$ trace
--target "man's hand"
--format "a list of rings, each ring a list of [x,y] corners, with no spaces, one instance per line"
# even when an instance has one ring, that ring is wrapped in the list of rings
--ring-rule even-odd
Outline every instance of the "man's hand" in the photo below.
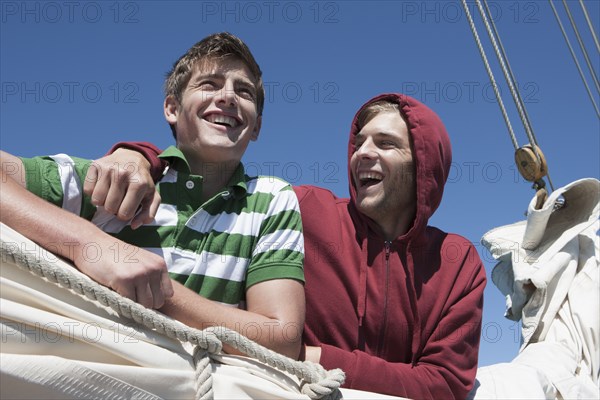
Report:
[[[150,163],[138,152],[122,148],[118,148],[114,153],[94,161],[88,170],[84,185],[84,192],[91,197],[93,205],[102,206],[109,212],[115,214],[120,220],[129,220],[133,218],[131,225],[132,229],[136,229],[143,224],[151,222],[154,218],[161,200],[149,171]]]
[[[164,305],[166,299],[173,296],[173,286],[167,270],[166,263],[162,257],[140,248],[110,237],[88,244],[74,248],[73,261],[81,271],[99,283],[111,288],[123,296],[139,303],[148,308],[158,309]]]

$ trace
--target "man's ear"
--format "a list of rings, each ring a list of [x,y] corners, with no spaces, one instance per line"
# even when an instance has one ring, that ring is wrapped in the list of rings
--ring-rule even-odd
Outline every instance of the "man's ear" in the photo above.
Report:
[[[262,116],[258,116],[256,121],[254,129],[252,133],[251,139],[252,141],[256,141],[258,139],[261,127],[262,121]]]
[[[178,112],[179,104],[173,95],[168,95],[164,101],[164,114],[167,121],[170,125],[174,125],[177,121]]]

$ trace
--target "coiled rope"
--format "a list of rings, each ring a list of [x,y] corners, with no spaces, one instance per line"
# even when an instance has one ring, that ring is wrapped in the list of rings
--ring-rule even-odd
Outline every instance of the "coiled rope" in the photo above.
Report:
[[[239,351],[272,367],[296,376],[301,380],[301,392],[312,399],[341,399],[341,393],[339,389],[346,377],[342,369],[325,370],[321,365],[306,361],[302,362],[294,360],[268,349],[254,342],[235,331],[222,327],[214,327],[202,330],[185,326],[156,311],[147,308],[99,284],[71,268],[65,268],[59,263],[51,263],[28,252],[24,253],[13,243],[0,238],[2,259],[12,262],[20,268],[57,285],[109,307],[120,315],[170,338],[196,345],[194,352],[196,399],[214,399],[210,354],[215,354],[221,351],[223,344],[231,346]]]

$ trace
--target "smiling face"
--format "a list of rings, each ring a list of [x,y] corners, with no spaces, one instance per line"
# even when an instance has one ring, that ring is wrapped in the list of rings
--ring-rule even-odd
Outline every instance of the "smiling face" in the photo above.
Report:
[[[403,233],[409,228],[412,222],[416,208],[416,187],[414,173],[414,167],[410,136],[407,125],[398,111],[384,111],[377,114],[364,125],[355,137],[355,151],[351,157],[350,164],[353,182],[356,189],[356,195],[355,202],[359,211],[374,220],[390,238]]]
[[[202,163],[237,163],[241,160],[250,140],[257,140],[260,129],[261,118],[258,114],[256,105],[257,89],[254,84],[255,80],[247,67],[240,59],[233,57],[224,57],[199,61],[195,66],[192,74],[181,96],[181,102],[171,95],[165,99],[164,110],[167,122],[172,125],[177,133],[177,146],[185,155],[193,172],[198,171]]]

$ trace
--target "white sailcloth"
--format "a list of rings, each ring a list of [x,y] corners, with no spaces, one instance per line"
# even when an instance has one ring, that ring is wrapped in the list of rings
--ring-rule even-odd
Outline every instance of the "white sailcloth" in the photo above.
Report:
[[[581,179],[555,191],[538,211],[534,209],[535,197],[530,204],[527,220],[495,229],[484,235],[482,241],[498,262],[492,273],[492,281],[506,297],[506,317],[516,321],[521,320],[522,341],[519,353],[512,362],[493,365],[478,369],[476,385],[469,397],[479,399],[600,399],[599,375],[600,353],[600,335],[599,224],[600,182],[595,179]]]
[[[48,281],[18,267],[14,261],[3,252],[0,269],[0,327],[2,331],[0,358],[0,399],[197,399],[197,381],[192,346],[170,338],[120,316],[110,308]],[[211,361],[213,395],[215,399],[309,399],[301,390],[304,382],[297,377],[250,358],[213,353]],[[74,268],[5,225],[1,225],[1,239],[4,246],[54,264],[59,264],[78,273]],[[352,390],[341,389],[344,398],[373,398],[390,399],[394,397]]]

